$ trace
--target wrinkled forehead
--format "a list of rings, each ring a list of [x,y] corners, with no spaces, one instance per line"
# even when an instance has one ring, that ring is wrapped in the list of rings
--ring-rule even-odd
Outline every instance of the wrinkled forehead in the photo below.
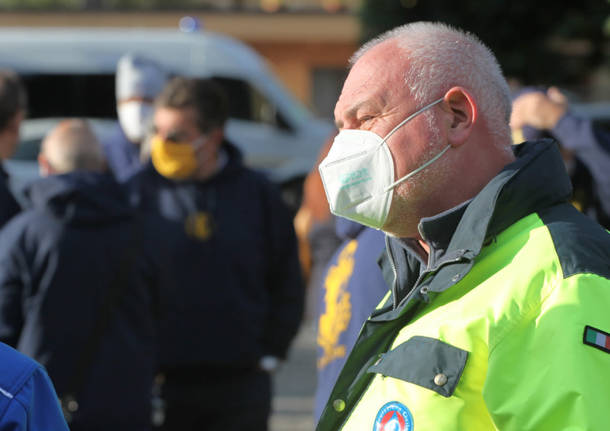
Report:
[[[371,103],[392,103],[393,99],[397,99],[404,96],[405,90],[404,82],[405,62],[404,57],[400,55],[396,43],[392,41],[386,41],[370,49],[353,65],[347,77],[334,111],[336,122],[362,104]]]

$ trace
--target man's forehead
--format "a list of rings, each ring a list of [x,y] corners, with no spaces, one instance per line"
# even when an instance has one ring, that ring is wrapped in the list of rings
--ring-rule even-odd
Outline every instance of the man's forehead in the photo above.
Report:
[[[182,124],[188,124],[196,122],[196,114],[195,109],[191,107],[179,108],[168,107],[164,106],[159,106],[155,111],[155,119],[161,119],[161,118]]]
[[[345,82],[340,96],[335,108],[335,114],[336,118],[361,106],[372,103],[377,104],[387,102],[391,95],[401,91],[403,87],[403,73],[402,60],[396,56],[395,45],[385,43],[373,48],[362,56],[353,66]]]

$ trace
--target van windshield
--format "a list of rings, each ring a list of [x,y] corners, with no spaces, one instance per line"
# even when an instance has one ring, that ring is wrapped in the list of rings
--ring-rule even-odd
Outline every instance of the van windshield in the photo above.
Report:
[[[28,94],[28,119],[82,117],[90,118],[116,119],[115,82],[115,74],[37,74],[33,75],[24,74],[23,78]],[[276,108],[272,102],[265,97],[247,82],[239,79],[215,77],[215,80],[224,88],[229,100],[229,114],[231,118],[260,123],[265,123],[285,129],[291,128],[284,117]]]
[[[28,118],[35,119],[39,118],[74,117],[105,118],[116,118],[115,91],[115,79],[114,74],[71,74],[67,75],[57,74],[43,74],[29,75],[22,75],[28,94]]]

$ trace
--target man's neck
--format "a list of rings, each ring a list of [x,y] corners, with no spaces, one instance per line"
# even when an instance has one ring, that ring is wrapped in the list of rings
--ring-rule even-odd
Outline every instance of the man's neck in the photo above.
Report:
[[[205,162],[197,172],[194,178],[201,181],[209,179],[221,170],[225,166],[227,157],[225,151],[220,149],[216,152],[207,160]]]
[[[417,239],[418,242],[425,252],[426,253],[426,257],[428,257],[430,252],[430,248],[428,244],[422,239]]]

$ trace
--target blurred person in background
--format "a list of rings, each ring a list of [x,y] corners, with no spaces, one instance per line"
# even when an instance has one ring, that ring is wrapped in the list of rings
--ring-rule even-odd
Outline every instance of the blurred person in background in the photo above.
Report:
[[[592,217],[607,229],[610,229],[610,132],[597,125],[590,119],[577,114],[570,110],[567,97],[556,87],[546,89],[532,88],[528,87],[520,91],[513,102],[511,118],[511,127],[517,137],[517,141],[538,139],[545,136],[554,138],[559,143],[561,152],[574,188],[573,203],[578,209]]]
[[[334,135],[321,149],[318,161],[305,179],[303,202],[295,218],[295,228],[299,242],[300,257],[307,279],[307,297],[306,318],[313,320],[317,333],[317,382],[314,403],[314,417],[317,421],[338,375],[357,337],[363,323],[388,290],[377,263],[379,257],[385,248],[385,235],[381,232],[341,217],[334,216],[330,211],[319,170],[319,162],[326,157],[333,141]]]
[[[46,372],[38,363],[7,345],[0,342],[0,431],[69,431],[61,410],[53,385]]]
[[[19,132],[21,123],[25,116],[27,107],[27,96],[26,91],[18,75],[12,71],[8,70],[0,70],[0,227],[2,226],[21,210],[20,206],[14,196],[9,187],[9,178],[1,163],[11,157],[14,153],[19,142]]]
[[[378,259],[385,250],[385,234],[381,231],[369,228],[353,221],[340,217],[335,217],[336,236],[344,240],[329,261],[321,278],[321,286],[318,290],[317,325],[317,383],[315,395],[314,418],[317,423],[336,380],[357,338],[363,324],[388,291],[388,287],[385,282],[378,264]]]
[[[39,161],[42,178],[32,184],[26,193],[32,207],[11,220],[0,233],[0,340],[40,362],[47,370],[54,383],[73,431],[86,430],[122,431],[147,430],[151,429],[151,391],[156,356],[155,319],[158,286],[162,281],[159,245],[155,241],[167,231],[166,227],[136,215],[122,190],[107,170],[101,147],[86,122],[79,120],[65,120],[47,135],[42,144]]]
[[[294,219],[294,224],[298,242],[300,260],[307,288],[306,297],[305,318],[306,322],[316,321],[317,311],[317,304],[319,291],[327,265],[333,254],[343,241],[337,236],[335,228],[335,218],[330,211],[318,169],[319,163],[327,154],[332,144],[332,138],[325,142],[321,149],[318,160],[306,177],[303,186],[303,199]]]
[[[121,182],[125,180],[139,169],[146,157],[145,141],[151,127],[154,108],[153,105],[154,99],[162,89],[167,79],[167,74],[158,63],[140,55],[130,53],[121,57],[117,65],[115,86],[116,92],[118,123],[113,131],[102,143],[109,166],[116,178]]]
[[[285,357],[301,321],[304,294],[292,221],[278,191],[264,176],[245,167],[239,150],[224,138],[224,128],[227,117],[227,99],[221,88],[212,80],[177,77],[170,81],[156,100],[154,119],[155,134],[151,141],[151,162],[129,180],[128,185],[134,204],[143,211],[156,213],[183,226],[183,236],[172,252],[177,262],[173,288],[161,296],[161,346],[162,396],[166,404],[166,415],[162,430],[266,430],[271,406],[271,374]]]

